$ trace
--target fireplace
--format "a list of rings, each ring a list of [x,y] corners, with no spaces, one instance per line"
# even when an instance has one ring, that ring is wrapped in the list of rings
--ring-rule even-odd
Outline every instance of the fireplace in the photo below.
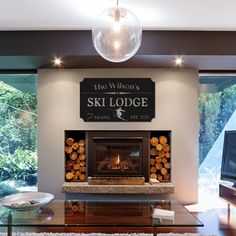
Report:
[[[65,130],[65,182],[87,182],[93,184],[118,184],[143,184],[145,178],[145,182],[149,182],[149,179],[156,179],[161,182],[171,182],[171,171],[172,167],[171,162],[171,131],[165,130],[139,131],[103,131]]]
[[[123,131],[88,131],[88,176],[91,177],[106,177],[104,176],[113,177],[145,177],[145,180],[148,181],[148,168],[149,136],[148,132],[142,131],[135,131],[131,132]]]

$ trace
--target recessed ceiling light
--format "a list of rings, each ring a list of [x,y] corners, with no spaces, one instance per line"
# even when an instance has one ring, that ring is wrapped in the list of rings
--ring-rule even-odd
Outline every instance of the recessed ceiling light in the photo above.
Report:
[[[53,60],[54,66],[60,67],[62,64],[62,59],[58,57],[55,57]]]
[[[180,66],[184,63],[183,62],[182,58],[178,57],[175,59],[175,64],[176,66]]]

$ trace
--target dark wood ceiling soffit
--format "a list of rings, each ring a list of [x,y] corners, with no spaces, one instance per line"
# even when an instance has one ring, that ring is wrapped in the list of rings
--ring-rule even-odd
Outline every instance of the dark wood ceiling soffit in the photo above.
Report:
[[[209,70],[236,71],[236,32],[230,31],[144,31],[142,43],[140,48],[134,57],[127,61],[122,63],[112,63],[105,60],[98,55],[93,46],[92,41],[91,31],[0,31],[0,70],[32,70],[40,68],[53,68],[52,58],[56,56],[61,56],[64,60],[63,68],[158,68],[171,67],[175,66],[173,61],[176,55],[184,56],[184,63],[183,67],[193,67],[205,71]]]
[[[65,56],[95,56],[97,54],[92,44],[91,31],[0,31],[0,56],[45,56],[57,54],[61,54]],[[236,55],[236,32],[204,31],[143,31],[143,41],[137,55]]]

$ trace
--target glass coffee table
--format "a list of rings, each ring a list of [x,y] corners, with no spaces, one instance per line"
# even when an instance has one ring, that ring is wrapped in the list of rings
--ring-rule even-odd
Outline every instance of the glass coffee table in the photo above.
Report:
[[[152,227],[154,236],[158,227],[194,227],[203,226],[203,224],[196,218],[184,207],[176,201],[170,200],[159,200],[155,201],[151,200],[145,201],[126,201],[87,201],[81,200],[77,201],[73,200],[55,200],[47,205],[36,210],[28,211],[22,211],[10,210],[0,205],[0,227],[7,227],[8,236],[12,236],[12,227],[39,227],[43,229],[45,227],[49,228],[58,227],[87,227],[91,229],[94,227],[122,227],[120,228],[129,227]],[[153,208],[157,208],[175,211],[173,219],[169,220],[152,217]]]

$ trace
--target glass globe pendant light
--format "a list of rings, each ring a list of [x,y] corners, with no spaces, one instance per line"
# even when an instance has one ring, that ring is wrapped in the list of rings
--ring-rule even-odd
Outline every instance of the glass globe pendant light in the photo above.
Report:
[[[118,6],[118,0],[117,2],[117,6],[109,8],[102,12],[98,17],[94,26],[92,30],[92,38],[94,46],[97,52],[105,59],[112,62],[116,62],[116,63],[125,61],[132,57],[138,50],[141,44],[142,36],[142,29],[138,20],[136,16],[132,12],[125,8]]]

